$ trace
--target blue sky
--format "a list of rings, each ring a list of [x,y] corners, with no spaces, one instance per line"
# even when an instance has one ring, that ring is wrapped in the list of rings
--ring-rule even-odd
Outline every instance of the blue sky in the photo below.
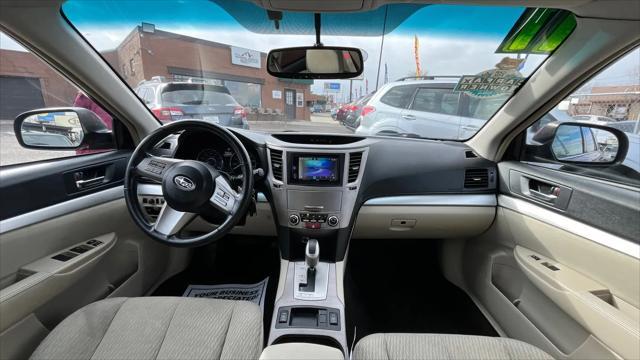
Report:
[[[366,51],[370,57],[365,63],[364,78],[368,80],[370,91],[374,89],[377,75],[382,83],[384,72],[377,74],[382,39],[381,35],[384,16],[387,10],[387,30],[394,28],[386,35],[382,54],[382,70],[388,64],[390,81],[410,74],[415,68],[413,49],[413,39],[416,34],[420,41],[421,68],[431,74],[461,75],[475,74],[494,67],[505,54],[494,54],[497,47],[524,10],[518,7],[507,7],[399,4],[363,13],[323,14],[322,40],[325,45],[355,46]],[[144,22],[154,23],[158,29],[194,37],[267,52],[272,48],[311,45],[315,42],[312,13],[284,13],[280,32],[277,36],[273,23],[267,19],[266,11],[249,2],[233,0],[121,0],[117,1],[97,0],[70,0],[64,3],[63,12],[91,44],[100,51],[115,48],[134,27]],[[638,62],[631,61],[622,69],[598,78],[615,78],[615,83],[627,82],[630,69],[638,69]],[[523,75],[528,76],[547,56],[529,56]],[[21,49],[21,47],[4,35],[0,33],[0,48]],[[366,81],[354,81],[354,89],[366,88]],[[323,81],[316,81],[315,89],[321,89]],[[347,87],[349,81],[336,81]],[[250,32],[247,27],[264,33]],[[374,36],[353,36],[368,34]]]
[[[180,27],[184,25],[231,28],[241,28],[240,22],[252,30],[262,32],[308,34],[314,34],[313,14],[309,13],[299,13],[287,12],[283,14],[282,26],[279,31],[275,30],[272,22],[267,18],[266,11],[249,2],[233,0],[168,0],[152,2],[141,0],[121,0],[117,1],[97,0],[69,0],[63,6],[63,13],[78,27],[138,25],[141,21],[153,23],[164,27]],[[388,6],[387,19],[387,30],[400,26],[393,34],[403,33],[428,32],[432,34],[460,34],[477,37],[504,37],[525,8],[517,7],[454,6],[444,5],[426,6],[411,4],[397,4]],[[386,8],[381,7],[372,11],[353,13],[333,13],[323,14],[322,25],[325,34],[338,35],[367,33],[371,35],[381,35]]]

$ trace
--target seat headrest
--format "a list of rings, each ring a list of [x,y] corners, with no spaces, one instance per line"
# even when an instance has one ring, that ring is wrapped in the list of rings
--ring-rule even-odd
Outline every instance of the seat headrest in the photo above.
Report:
[[[336,51],[318,50],[311,49],[306,51],[306,61],[307,69],[312,73],[340,73],[340,68],[339,58]]]

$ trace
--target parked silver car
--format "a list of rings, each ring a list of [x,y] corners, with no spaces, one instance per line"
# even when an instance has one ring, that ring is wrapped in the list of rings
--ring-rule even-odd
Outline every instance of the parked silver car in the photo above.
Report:
[[[380,88],[367,104],[369,110],[355,122],[360,124],[356,130],[356,134],[369,135],[402,135],[414,137],[446,139],[456,140],[469,138],[475,134],[506,100],[507,95],[500,95],[493,97],[473,97],[458,91],[453,91],[458,79],[451,77],[431,77],[433,80],[402,80],[386,84]]]

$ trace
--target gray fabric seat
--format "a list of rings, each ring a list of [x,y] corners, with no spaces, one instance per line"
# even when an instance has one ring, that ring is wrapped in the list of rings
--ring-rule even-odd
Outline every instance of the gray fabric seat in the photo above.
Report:
[[[90,304],[77,311],[64,320],[49,334],[32,355],[32,359],[257,359],[260,355],[263,343],[263,330],[261,309],[256,305],[249,302],[218,300],[201,298],[159,297],[146,297],[142,298],[113,298]]]
[[[353,360],[374,360],[382,359],[386,360],[413,359],[471,359],[475,360],[494,359],[520,359],[535,360],[542,359],[546,360],[553,359],[550,355],[535,347],[526,343],[512,339],[476,336],[435,334],[374,334],[362,338],[356,345],[352,356]]]

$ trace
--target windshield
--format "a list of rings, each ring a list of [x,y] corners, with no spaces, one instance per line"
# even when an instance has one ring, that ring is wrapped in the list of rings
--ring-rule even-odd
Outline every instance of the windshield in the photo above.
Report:
[[[250,2],[230,0],[162,1],[136,1],[68,0],[63,6],[63,13],[82,35],[145,102],[157,117],[167,105],[174,111],[188,114],[180,107],[198,104],[237,104],[242,107],[242,121],[227,123],[223,125],[267,132],[293,131],[421,137],[435,139],[465,140],[471,137],[486,123],[571,31],[576,22],[565,25],[567,17],[563,11],[515,7],[397,4],[388,5],[366,12],[322,14],[321,41],[324,45],[349,46],[361,49],[364,55],[364,73],[357,78],[344,80],[296,80],[275,78],[266,72],[266,54],[276,48],[313,45],[315,41],[313,13],[283,12],[279,18]],[[142,96],[154,96],[152,91],[141,91],[142,87],[188,84],[194,83],[215,86],[222,90],[212,93],[206,89],[165,92],[157,101],[146,101]],[[367,109],[352,115],[359,119],[349,127],[344,124],[347,115],[337,110],[362,98],[358,105]],[[214,122],[220,117],[209,116]]]

